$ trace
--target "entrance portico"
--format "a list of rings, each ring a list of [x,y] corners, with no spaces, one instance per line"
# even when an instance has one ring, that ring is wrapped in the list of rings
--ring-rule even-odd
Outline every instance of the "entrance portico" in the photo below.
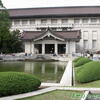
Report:
[[[25,40],[26,36],[25,38],[25,34],[24,32],[25,49],[25,53],[40,54],[44,55],[45,54],[57,54],[55,55],[62,54],[75,53],[76,51],[76,41],[77,43],[80,39],[80,31],[64,31],[66,32],[59,31],[61,32],[57,31],[54,31],[54,32],[48,28],[47,31],[43,32],[43,33],[40,31],[36,33],[37,32],[32,32],[32,34],[29,33],[30,36],[31,34],[31,37],[30,38]],[[26,33],[28,34],[27,32]]]
[[[34,54],[43,54],[44,55],[44,54],[67,54],[68,52],[67,52],[66,47],[68,47],[68,46],[66,46],[66,44],[62,44],[62,43],[58,44],[59,42],[57,43],[57,40],[56,43],[53,44],[53,43],[50,44],[51,43],[33,44],[34,45],[34,48],[32,48],[34,52]],[[68,49],[68,48],[67,48]]]

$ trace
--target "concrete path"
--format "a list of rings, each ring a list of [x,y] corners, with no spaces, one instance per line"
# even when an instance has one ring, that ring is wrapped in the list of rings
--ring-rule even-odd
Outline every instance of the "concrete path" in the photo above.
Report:
[[[67,90],[78,91],[85,91],[96,92],[100,93],[100,88],[83,88],[69,87],[50,87],[48,88],[47,88],[36,91],[28,93],[16,95],[7,97],[0,98],[0,100],[12,100],[24,98],[32,96],[34,96],[45,93],[50,92],[56,90],[65,90],[69,91]]]
[[[73,72],[72,65],[72,61],[69,61],[67,65],[64,73],[60,82],[61,85],[64,86],[72,86],[72,70]]]
[[[55,90],[57,89],[54,87],[50,87],[48,88],[43,89],[36,91],[27,93],[16,95],[6,97],[0,98],[0,100],[12,100],[24,98],[32,96],[34,96],[45,93]]]
[[[85,91],[96,92],[100,93],[100,88],[84,88],[72,87],[56,87],[56,89],[63,90],[71,90],[75,91],[73,90],[78,91]]]

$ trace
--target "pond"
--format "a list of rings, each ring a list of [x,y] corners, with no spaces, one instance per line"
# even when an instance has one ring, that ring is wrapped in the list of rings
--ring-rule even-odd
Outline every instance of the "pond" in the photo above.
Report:
[[[26,61],[28,62],[20,61],[16,61],[14,62],[0,62],[0,72],[11,71],[24,72],[32,74],[42,81],[43,82],[57,82],[55,83],[59,82],[64,72],[65,68],[67,64],[67,62],[30,62]]]

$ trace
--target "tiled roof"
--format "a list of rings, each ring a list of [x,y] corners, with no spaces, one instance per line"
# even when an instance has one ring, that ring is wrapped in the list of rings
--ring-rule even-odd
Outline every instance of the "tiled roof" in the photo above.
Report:
[[[81,38],[81,34],[80,30],[74,30],[70,31],[52,31],[52,34],[59,38],[63,38],[62,39],[70,41],[70,40],[79,41]],[[33,40],[38,38],[44,35],[45,33],[46,35],[46,32],[40,31],[25,31],[24,30],[22,39],[25,40]]]
[[[51,17],[56,16],[85,16],[83,15],[91,16],[96,15],[100,16],[100,6],[83,6],[77,7],[79,6],[75,7],[49,7],[45,8],[47,7],[43,8],[28,8],[14,9],[8,9],[10,16],[10,17],[14,18],[12,17],[38,17],[41,16],[39,17],[43,16],[45,17],[46,16],[53,16]]]

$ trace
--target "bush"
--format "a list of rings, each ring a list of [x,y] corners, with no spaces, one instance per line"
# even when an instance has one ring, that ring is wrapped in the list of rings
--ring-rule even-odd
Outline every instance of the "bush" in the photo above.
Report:
[[[82,58],[83,57],[79,57],[75,59],[74,58],[73,62],[76,62]]]
[[[91,61],[93,61],[88,58],[80,57],[82,58],[78,59],[78,61],[74,62],[74,66],[77,67],[78,67],[87,63]]]
[[[0,96],[5,96],[18,94],[23,93],[30,92],[35,90],[39,88],[37,87],[39,87],[41,83],[40,80],[39,80],[32,75],[26,73],[20,72],[0,72]]]
[[[76,71],[76,80],[81,83],[85,83],[94,81],[99,80],[100,80],[100,61],[93,61],[88,63],[87,63],[82,66],[80,66],[82,67],[77,70],[79,71]]]

